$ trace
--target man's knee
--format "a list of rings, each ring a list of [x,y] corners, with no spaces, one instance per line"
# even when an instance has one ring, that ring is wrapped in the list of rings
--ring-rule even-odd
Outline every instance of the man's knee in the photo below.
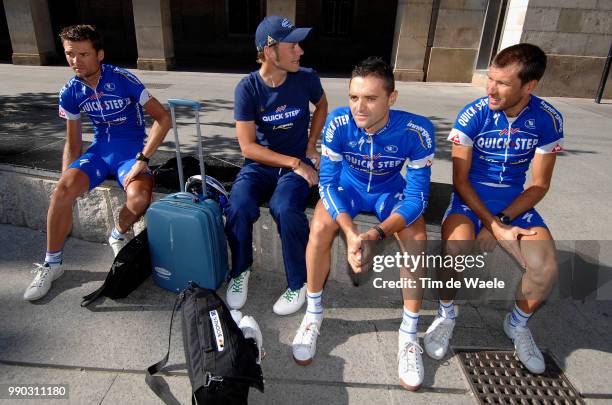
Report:
[[[338,225],[327,212],[316,212],[319,214],[314,216],[310,224],[309,244],[313,244],[315,246],[322,246],[329,245],[335,236],[338,229]]]
[[[150,204],[151,200],[152,193],[149,189],[142,187],[137,188],[133,188],[128,189],[127,194],[127,204],[135,213],[140,214],[144,213]]]
[[[558,278],[558,267],[554,255],[544,254],[539,255],[532,254],[531,257],[527,258],[527,275],[534,285],[535,287],[543,290],[549,288],[554,284],[555,284]]]
[[[275,220],[280,221],[287,220],[285,219],[305,218],[304,210],[302,208],[295,205],[287,201],[271,200],[269,204],[270,213]]]
[[[87,190],[88,186],[88,178],[83,172],[68,170],[61,178],[57,184],[51,196],[52,203],[55,205],[72,205],[77,198]]]
[[[225,211],[228,223],[233,221],[237,219],[244,220],[251,222],[255,222],[259,216],[259,207],[256,200],[252,198],[236,198],[233,194],[230,198],[230,202]]]

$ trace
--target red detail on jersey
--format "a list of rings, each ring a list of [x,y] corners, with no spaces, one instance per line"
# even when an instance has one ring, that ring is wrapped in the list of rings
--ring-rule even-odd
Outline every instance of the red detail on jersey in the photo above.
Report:
[[[557,144],[552,150],[553,153],[561,152],[564,151],[564,150],[560,144]]]
[[[504,129],[500,131],[498,135],[501,136],[508,134],[508,129],[504,128]],[[519,132],[519,128],[511,128],[511,134],[517,134],[515,133]]]
[[[370,158],[370,156],[368,155],[362,155],[362,158],[365,160],[372,160],[372,161],[380,159],[381,153],[377,153]]]
[[[104,93],[102,92],[97,92],[99,93],[95,93],[88,97],[89,100],[94,99],[96,99],[104,96]]]
[[[455,134],[450,140],[452,143],[457,144],[461,144],[459,135]]]
[[[279,106],[275,111],[275,112],[279,113],[285,110],[287,106],[288,105],[281,105],[283,106]]]

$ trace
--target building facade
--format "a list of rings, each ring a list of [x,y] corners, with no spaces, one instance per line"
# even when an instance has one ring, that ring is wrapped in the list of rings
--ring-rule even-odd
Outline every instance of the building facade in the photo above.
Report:
[[[93,23],[104,33],[108,60],[118,64],[152,70],[182,69],[240,71],[256,68],[253,35],[258,22],[266,15],[279,14],[288,17],[298,25],[315,27],[304,44],[306,52],[303,63],[325,73],[347,74],[356,62],[370,55],[380,55],[392,64],[398,80],[484,83],[490,58],[500,49],[523,41],[539,45],[549,56],[549,66],[537,94],[545,96],[594,97],[612,42],[612,0],[379,0],[375,2],[360,0],[3,0],[0,16],[0,61],[36,65],[62,63],[61,45],[57,35],[63,26],[78,23]],[[612,85],[608,85],[603,97],[612,98]]]

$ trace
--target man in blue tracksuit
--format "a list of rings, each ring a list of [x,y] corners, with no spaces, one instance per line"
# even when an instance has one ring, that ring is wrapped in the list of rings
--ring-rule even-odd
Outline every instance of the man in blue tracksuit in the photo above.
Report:
[[[232,254],[231,278],[226,295],[228,305],[235,310],[241,308],[246,302],[249,278],[253,261],[252,232],[253,224],[259,216],[259,205],[267,201],[281,238],[284,264],[288,287],[272,308],[279,316],[293,313],[303,305],[305,298],[306,265],[304,255],[309,231],[307,219],[304,212],[311,187],[317,184],[319,159],[316,144],[327,113],[327,102],[319,78],[314,70],[300,67],[300,58],[303,52],[299,44],[309,33],[310,28],[295,28],[288,19],[278,16],[267,16],[256,29],[256,44],[260,69],[251,73],[240,81],[235,90],[235,108],[236,132],[245,163],[232,187],[227,215],[226,231]],[[315,105],[309,132],[310,103]]]
[[[563,120],[561,114],[548,103],[532,94],[545,71],[547,57],[541,49],[531,44],[522,43],[502,50],[494,58],[489,68],[487,87],[487,96],[471,102],[460,111],[448,138],[452,143],[454,192],[442,226],[442,235],[448,254],[471,254],[469,245],[461,242],[477,240],[486,245],[497,241],[512,254],[525,270],[516,292],[516,299],[513,309],[505,318],[503,328],[508,337],[512,339],[519,359],[532,373],[542,373],[545,369],[544,357],[534,341],[527,324],[534,311],[547,297],[557,277],[556,253],[552,236],[535,206],[546,194],[550,186],[557,153],[562,151],[563,135]],[[454,299],[455,290],[442,292],[438,315],[427,331],[424,339],[426,351],[431,358],[440,359],[446,354],[455,324]],[[524,189],[527,172],[531,164],[531,183]]]
[[[397,97],[392,69],[380,58],[371,57],[357,65],[353,70],[349,88],[349,106],[336,109],[328,117],[322,135],[322,157],[319,188],[321,200],[315,208],[306,255],[308,277],[307,294],[308,308],[293,341],[293,358],[299,365],[311,364],[316,351],[316,343],[323,318],[321,299],[323,286],[330,269],[330,254],[332,243],[339,228],[345,233],[348,249],[348,261],[355,272],[361,272],[363,264],[361,259],[362,241],[383,239],[390,234],[403,241],[420,241],[415,244],[421,246],[426,239],[425,223],[422,215],[428,200],[431,169],[435,148],[434,127],[427,118],[407,112],[390,109]],[[404,296],[403,320],[399,330],[398,371],[401,385],[410,390],[418,390],[424,377],[421,351],[416,332],[422,296],[419,292]],[[353,219],[360,212],[374,213],[381,223],[364,233],[359,233]],[[400,173],[406,163],[406,177]]]

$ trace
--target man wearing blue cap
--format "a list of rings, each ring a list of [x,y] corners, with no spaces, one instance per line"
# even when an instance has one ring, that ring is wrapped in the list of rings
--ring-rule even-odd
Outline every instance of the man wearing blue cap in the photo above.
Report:
[[[305,251],[309,233],[308,222],[304,212],[311,187],[318,183],[317,172],[320,156],[315,147],[327,114],[327,101],[318,76],[313,69],[300,67],[300,58],[304,53],[299,44],[310,32],[311,28],[296,28],[288,19],[278,16],[267,16],[258,26],[255,37],[259,70],[252,72],[240,81],[235,90],[235,108],[236,132],[245,162],[232,187],[227,217],[226,231],[232,254],[231,280],[227,290],[227,304],[234,309],[240,309],[246,302],[249,278],[253,261],[252,234],[253,224],[259,216],[259,205],[267,201],[281,238],[284,264],[288,287],[272,307],[277,315],[286,315],[298,311],[305,301],[306,281]],[[315,105],[309,132],[310,110],[309,102]]]

